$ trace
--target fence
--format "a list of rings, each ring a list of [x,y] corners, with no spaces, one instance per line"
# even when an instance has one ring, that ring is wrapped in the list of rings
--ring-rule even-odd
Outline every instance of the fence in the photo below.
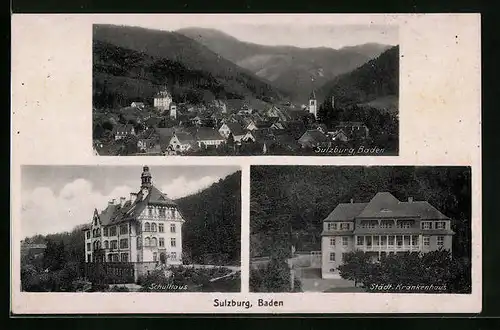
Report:
[[[90,281],[94,283],[103,284],[120,284],[133,283],[135,279],[134,276],[134,264],[129,262],[95,262],[93,263],[85,263],[84,270],[85,277]]]

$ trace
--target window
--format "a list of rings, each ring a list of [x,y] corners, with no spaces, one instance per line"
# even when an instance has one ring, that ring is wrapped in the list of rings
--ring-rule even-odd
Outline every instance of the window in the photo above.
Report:
[[[141,237],[137,237],[136,240],[137,249],[141,249],[142,247],[142,242]]]
[[[157,246],[157,238],[153,237],[151,240],[151,246]]]
[[[337,223],[327,223],[327,230],[337,230]]]
[[[128,239],[124,238],[126,239],[120,239],[120,249],[123,249],[128,248]]]
[[[159,238],[159,245],[160,247],[164,247],[165,245],[165,243],[164,238]]]
[[[151,217],[153,216],[153,212],[152,208],[148,208],[148,216]]]
[[[177,255],[176,252],[171,252],[171,258],[172,260],[176,260],[177,259]]]
[[[349,230],[350,226],[349,227],[349,223],[341,223],[340,229],[343,230]]]
[[[137,254],[136,257],[136,261],[138,262],[142,261],[140,259],[140,254]]]
[[[380,239],[380,245],[382,246],[386,246],[387,244],[387,236],[381,236]]]
[[[112,254],[108,254],[107,256],[107,260],[108,262],[112,262]]]
[[[150,239],[148,236],[145,240],[145,246],[150,246],[151,242],[150,244]]]
[[[104,242],[104,249],[108,249],[109,247],[109,243],[106,239]]]
[[[396,245],[398,246],[402,246],[403,244],[403,240],[402,236],[398,235],[397,237],[396,235]]]
[[[422,222],[422,229],[427,230],[432,229],[432,223],[430,222]]]
[[[437,246],[440,247],[444,246],[444,236],[437,236]]]
[[[110,228],[106,227],[104,228],[103,229],[103,236],[107,237],[109,234],[109,229]]]
[[[116,253],[112,255],[112,261],[114,262],[118,262],[119,260],[119,255],[120,254]]]
[[[116,236],[117,233],[116,228],[117,227],[113,226],[109,228],[109,236]]]
[[[159,211],[159,216],[163,218],[165,218],[166,214],[165,210],[164,208],[160,208]]]
[[[91,249],[91,243],[87,243],[87,251],[90,251]]]
[[[419,236],[414,235],[413,237],[412,235],[412,245],[414,246],[418,246],[419,244]]]
[[[335,237],[331,237],[330,240],[330,246],[335,246],[335,242],[336,238]]]
[[[400,228],[407,229],[411,228],[411,222],[407,221],[397,221],[397,226],[395,227]]]
[[[165,232],[164,231],[164,225],[165,224],[162,223],[158,224],[158,231],[161,233]]]
[[[380,226],[380,228],[393,228],[393,226],[394,222],[391,220],[382,220]]]
[[[370,247],[372,246],[372,237],[370,236],[368,236],[364,239],[366,239],[366,245]]]
[[[155,223],[151,223],[151,230],[152,232],[156,232],[157,230],[157,224]]]
[[[346,236],[343,236],[342,238],[342,242],[343,246],[348,246],[349,240],[350,239]]]
[[[91,262],[92,258],[92,255],[91,254],[87,254],[87,262]]]
[[[425,246],[429,246],[430,244],[430,237],[428,236],[423,236],[423,245]]]
[[[364,236],[357,236],[357,245],[364,245]]]
[[[175,224],[171,224],[170,227],[170,231],[171,233],[175,233],[176,231],[176,225]]]
[[[346,253],[342,253],[341,258],[342,256],[342,261],[346,260],[345,259]]]
[[[144,225],[144,231],[147,232],[151,231],[150,223],[148,222],[147,221]]]
[[[393,246],[394,244],[394,236],[389,236],[388,239],[388,244],[389,246]]]
[[[175,209],[171,209],[171,218],[175,218]]]
[[[176,239],[175,238],[171,238],[171,247],[176,247]]]
[[[117,249],[118,245],[117,247],[117,240],[114,240],[110,241],[110,248],[113,249]]]
[[[153,261],[156,262],[157,260],[157,252],[153,252]]]
[[[329,260],[334,262],[335,260],[335,253],[330,253],[329,258]]]
[[[121,262],[128,262],[129,256],[129,254],[127,253],[121,253]]]
[[[89,239],[90,239],[90,235],[91,237],[90,232],[91,231],[87,231],[86,234],[86,238]]]
[[[379,236],[374,236],[373,239],[373,245],[378,246],[379,246]]]
[[[128,234],[128,224],[122,224],[120,227],[120,235],[123,235]]]
[[[436,222],[435,225],[435,229],[446,229],[446,222],[442,221],[438,221],[440,222]]]

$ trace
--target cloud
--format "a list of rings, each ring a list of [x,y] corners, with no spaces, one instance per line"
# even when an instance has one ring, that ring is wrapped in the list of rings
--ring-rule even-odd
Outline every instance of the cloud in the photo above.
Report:
[[[190,195],[208,187],[212,184],[220,179],[220,177],[214,176],[205,176],[199,179],[195,180],[189,180],[184,176],[180,176],[175,179],[170,183],[161,187],[162,192],[163,192],[170,198],[175,199]]]
[[[93,189],[92,183],[84,179],[79,178],[65,185],[58,193],[47,187],[38,187],[29,192],[25,192],[22,197],[22,231],[23,237],[41,234],[55,233],[72,230],[75,226],[90,222],[94,208],[101,210],[106,207],[108,201],[114,198],[118,200],[122,196],[128,198],[130,192],[135,190],[130,187],[124,186],[119,186],[114,189],[107,196]]]
[[[37,234],[45,234],[69,231],[78,225],[90,223],[94,209],[101,210],[105,208],[109,200],[114,199],[118,202],[120,197],[129,198],[130,192],[136,192],[137,188],[124,185],[118,186],[106,195],[94,189],[92,183],[86,179],[78,178],[62,187],[58,193],[48,187],[38,187],[23,194],[22,199],[22,221],[21,228],[23,237],[31,236]],[[193,194],[209,186],[221,178],[217,176],[205,176],[196,180],[190,180],[181,175],[168,184],[158,188],[170,198],[174,199]]]

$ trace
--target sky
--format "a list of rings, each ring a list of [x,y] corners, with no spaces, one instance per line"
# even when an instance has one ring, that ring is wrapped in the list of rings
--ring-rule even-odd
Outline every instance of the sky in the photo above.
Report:
[[[243,41],[266,45],[288,45],[305,48],[322,47],[339,48],[367,43],[378,43],[392,45],[398,45],[398,27],[389,23],[371,22],[365,19],[357,21],[353,19],[347,20],[350,24],[339,24],[339,20],[331,17],[313,18],[306,15],[300,15],[296,18],[286,15],[281,19],[264,15],[258,17],[247,15],[243,18],[234,15],[221,17],[212,15],[192,15],[163,19],[159,16],[146,17],[141,15],[135,16],[117,15],[115,16],[98,16],[94,23],[137,26],[160,30],[173,31],[183,28],[194,27],[217,29]],[[363,24],[358,23],[363,20]]]
[[[120,197],[130,198],[130,192],[139,192],[141,181],[142,166],[23,166],[21,174],[21,201],[22,205],[21,216],[21,229],[23,238],[38,234],[45,234],[69,231],[78,225],[90,222],[95,208],[102,210],[112,198],[119,201]],[[196,193],[230,174],[240,170],[235,166],[149,166],[153,184],[170,198],[175,199]]]

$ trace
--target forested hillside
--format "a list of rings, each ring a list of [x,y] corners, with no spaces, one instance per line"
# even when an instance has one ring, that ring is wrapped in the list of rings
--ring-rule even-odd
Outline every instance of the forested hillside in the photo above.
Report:
[[[317,92],[317,97],[321,100],[326,100],[328,103],[333,95],[335,98],[335,103],[340,107],[371,102],[382,98],[396,101],[399,94],[399,46],[395,46],[385,51],[378,57],[370,61],[353,71],[339,76],[323,85]]]
[[[238,265],[240,262],[241,203],[241,172],[238,171],[197,194],[187,196],[176,201],[186,221],[183,227],[183,249],[194,263],[210,263]]]
[[[461,257],[470,257],[471,239],[471,193],[470,168],[462,167],[369,167],[289,166],[253,166],[251,170],[251,232],[252,236],[251,253],[254,257],[269,255],[280,247],[289,251],[292,243],[296,246],[297,250],[320,249],[320,235],[323,219],[340,203],[349,202],[351,198],[356,202],[368,202],[377,192],[388,191],[401,201],[411,198],[427,201],[453,220],[452,228],[456,233],[453,240],[453,255]]]
[[[176,31],[204,45],[211,50],[241,67],[249,70],[255,74],[272,82],[274,86],[289,93],[295,100],[303,103],[307,102],[310,92],[337,76],[352,71],[380,54],[391,46],[378,44],[367,44],[337,49],[324,47],[308,48],[302,48],[290,46],[273,46],[256,44],[242,41],[218,30],[193,27],[195,28],[187,28]]]
[[[257,76],[214,53],[204,46],[189,38],[177,33],[151,30],[142,28],[105,25],[95,25],[93,32],[93,94],[95,107],[111,107],[128,105],[132,101],[141,100],[151,104],[154,93],[165,85],[172,89],[174,100],[178,102],[187,101],[195,103],[216,98],[237,98],[252,97],[269,100],[282,98],[283,94]]]

